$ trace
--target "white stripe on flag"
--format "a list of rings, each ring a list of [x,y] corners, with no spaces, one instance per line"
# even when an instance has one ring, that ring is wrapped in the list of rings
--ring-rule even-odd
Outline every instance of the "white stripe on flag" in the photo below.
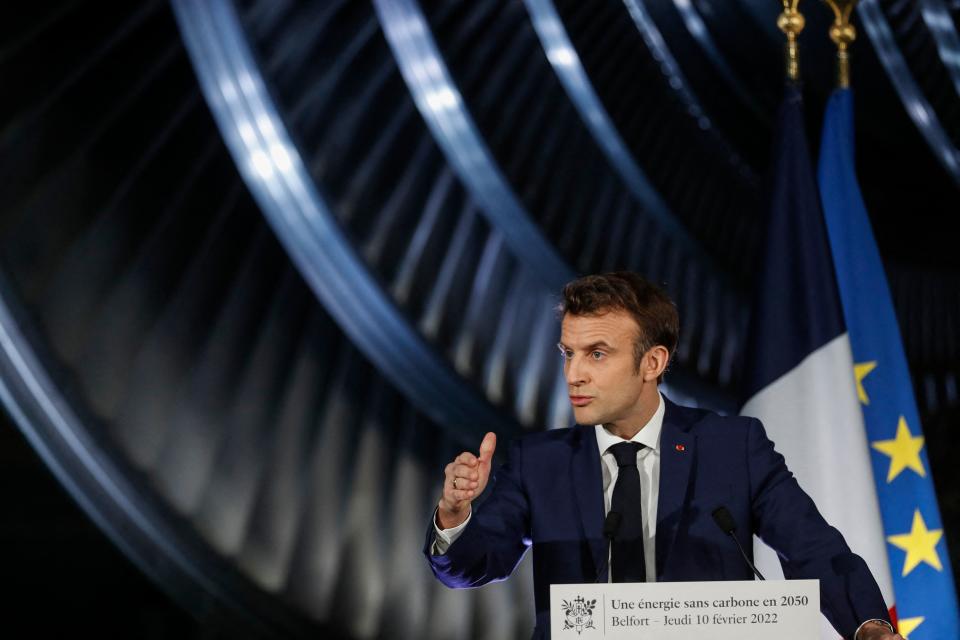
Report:
[[[741,414],[761,419],[769,436],[804,490],[809,494],[828,523],[840,530],[851,549],[865,560],[878,583],[888,608],[893,604],[893,590],[863,417],[856,392],[851,349],[848,334],[844,333],[806,357],[800,364],[760,391],[745,404]],[[783,574],[775,553],[756,537],[754,548],[758,568],[769,579],[783,579]],[[836,633],[832,632],[821,637],[836,639]]]

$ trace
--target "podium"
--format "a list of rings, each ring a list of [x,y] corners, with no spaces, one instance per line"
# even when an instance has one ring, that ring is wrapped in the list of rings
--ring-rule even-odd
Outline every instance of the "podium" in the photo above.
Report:
[[[820,596],[818,580],[720,581],[698,582],[559,584],[550,586],[551,637],[555,640],[631,639],[656,640],[689,640],[693,638],[708,638],[712,640],[809,640],[820,636]]]

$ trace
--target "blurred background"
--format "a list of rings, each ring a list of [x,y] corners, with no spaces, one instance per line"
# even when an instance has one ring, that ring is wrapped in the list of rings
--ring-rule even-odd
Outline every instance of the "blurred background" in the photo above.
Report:
[[[524,638],[533,626],[528,560],[512,581],[475,591],[451,592],[434,581],[420,552],[446,461],[492,429],[505,438],[571,424],[557,351],[558,323],[553,311],[561,284],[580,273],[630,268],[664,285],[679,305],[683,330],[665,392],[674,400],[735,413],[760,244],[773,124],[783,89],[783,41],[774,0],[176,0],[137,2],[40,2],[0,7],[0,394],[7,412],[0,430],[0,564],[11,595],[2,609],[12,628],[148,637]],[[951,453],[960,445],[960,259],[955,230],[960,175],[960,0],[863,0],[853,18],[859,35],[852,47],[857,169],[898,314],[953,566],[960,569],[960,486]],[[816,152],[824,103],[834,84],[834,46],[826,35],[832,16],[823,2],[804,1],[801,65],[811,148]]]

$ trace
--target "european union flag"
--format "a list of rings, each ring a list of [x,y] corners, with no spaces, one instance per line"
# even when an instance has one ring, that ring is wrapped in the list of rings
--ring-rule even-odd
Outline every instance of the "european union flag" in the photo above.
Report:
[[[851,89],[838,89],[830,98],[826,110],[819,162],[818,181],[842,306],[854,358],[857,392],[864,418],[893,583],[900,633],[911,640],[960,638],[956,594],[917,407],[912,392],[908,368],[885,275],[855,175],[853,150],[852,99]]]

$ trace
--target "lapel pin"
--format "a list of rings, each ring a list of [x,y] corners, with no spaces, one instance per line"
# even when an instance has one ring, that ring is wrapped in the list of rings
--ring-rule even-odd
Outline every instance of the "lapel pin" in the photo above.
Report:
[[[676,444],[675,447],[676,451],[680,452],[684,452],[685,450],[685,446],[682,444]]]

